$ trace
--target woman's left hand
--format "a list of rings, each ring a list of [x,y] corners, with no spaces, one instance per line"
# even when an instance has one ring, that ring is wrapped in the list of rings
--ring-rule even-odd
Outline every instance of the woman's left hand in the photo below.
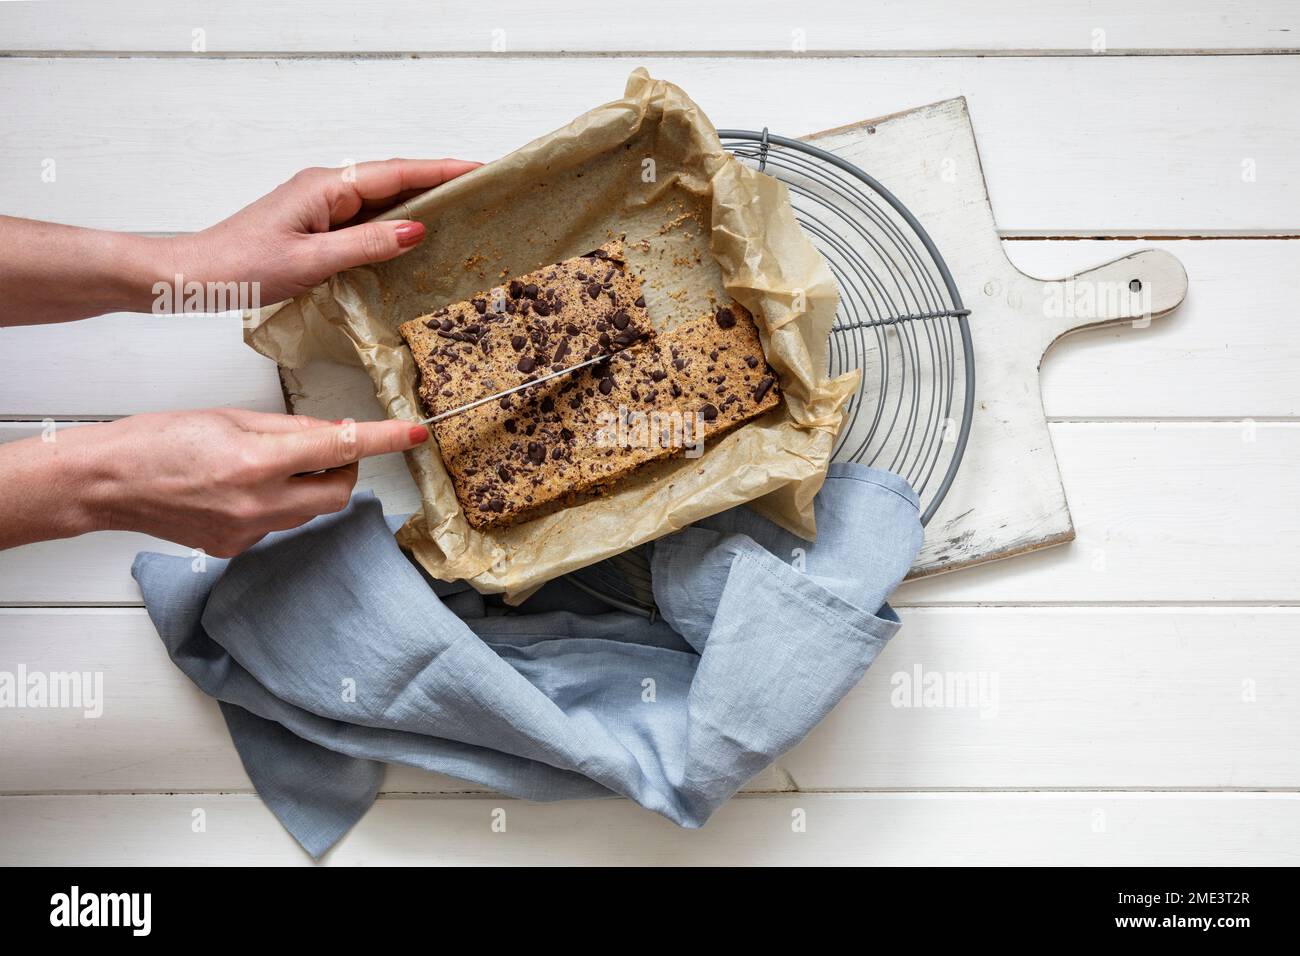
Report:
[[[223,221],[196,234],[174,238],[174,265],[186,282],[259,282],[259,301],[268,304],[299,295],[343,269],[391,259],[416,246],[426,233],[422,223],[411,220],[361,222],[403,201],[479,167],[480,163],[454,159],[420,160],[394,159],[339,168],[309,168],[300,172],[268,194]]]

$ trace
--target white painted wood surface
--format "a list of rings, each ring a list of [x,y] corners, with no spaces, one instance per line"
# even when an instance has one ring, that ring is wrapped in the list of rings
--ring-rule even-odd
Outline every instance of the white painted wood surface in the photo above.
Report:
[[[1292,235],[1300,202],[1300,131],[1276,105],[1278,93],[1300,85],[1300,56],[1234,56],[943,58],[790,58],[759,63],[743,57],[481,58],[385,59],[11,58],[0,64],[0,101],[6,105],[5,136],[0,142],[0,207],[12,214],[141,231],[185,231],[210,225],[307,165],[341,165],[349,160],[396,155],[452,155],[488,161],[621,94],[628,73],[639,65],[684,87],[720,125],[798,135],[953,97],[968,97],[999,228],[1013,235]],[[942,173],[941,156],[916,156],[937,179]],[[56,183],[42,182],[43,162],[55,160]],[[520,92],[537,89],[547,95],[526,100]]]
[[[590,5],[576,0],[558,0],[542,5],[522,0],[461,5],[412,0],[381,0],[363,5],[315,0],[283,7],[250,0],[138,0],[117,10],[96,0],[60,0],[57,19],[30,2],[0,5],[0,45],[14,51],[70,50],[193,53],[198,42],[210,53],[411,52],[545,52],[605,54],[620,51],[848,52],[896,54],[909,51],[1007,53],[1026,51],[1085,55],[1154,52],[1296,50],[1300,21],[1285,3],[1234,2],[1230,15],[1214,0],[1158,0],[1137,5],[1121,0],[1092,0],[1087,5],[1060,0],[1035,5],[1033,17],[1011,0],[968,5],[932,0],[871,0],[865,3],[807,0],[796,7],[745,0],[716,0],[704,6],[693,0],[660,0],[654,7],[608,6],[592,17]]]
[[[1190,274],[1187,304],[1150,328],[1079,333],[1052,349],[1042,367],[1043,401],[1079,539],[1059,549],[905,586],[896,597],[907,625],[865,680],[821,727],[699,832],[680,831],[622,801],[537,806],[461,792],[447,779],[394,770],[385,797],[328,860],[332,863],[1300,863],[1297,669],[1300,400],[1294,311],[1300,228],[1300,124],[1276,99],[1300,80],[1294,8],[1289,4],[1051,5],[1026,18],[1010,5],[860,4],[801,4],[797,16],[750,4],[738,25],[719,5],[689,7],[694,29],[617,11],[593,34],[568,16],[533,24],[522,2],[412,15],[412,3],[388,0],[386,16],[341,3],[247,14],[248,3],[88,5],[74,15],[47,17],[48,4],[0,4],[0,49],[36,55],[0,58],[0,211],[142,231],[191,230],[221,217],[303,165],[431,150],[490,158],[616,94],[634,64],[683,84],[719,124],[802,133],[965,93],[1003,236],[1086,236],[1087,240],[1003,242],[1012,263],[1031,275],[1062,276],[1152,245],[1170,249]],[[251,793],[213,705],[171,668],[139,607],[129,573],[140,536],[100,535],[0,554],[0,668],[102,669],[108,694],[104,717],[0,708],[0,863],[306,863],[306,858]],[[240,344],[237,325],[223,320],[109,317],[58,328],[0,330],[0,440],[39,432],[42,420],[96,420],[150,409],[218,405],[276,409],[281,398],[274,368]],[[919,664],[925,673],[998,675],[997,710],[892,707],[892,681]],[[400,462],[377,462],[366,478],[400,504]],[[1178,52],[1203,56],[1091,55],[1092,28],[1105,29],[1108,53]],[[811,56],[785,54],[795,28],[804,28]],[[488,55],[497,20],[506,27],[506,56]],[[547,89],[539,109],[521,107],[518,89]],[[191,55],[192,29],[204,27],[210,55]],[[508,833],[488,830],[495,806],[507,808]],[[311,55],[428,52],[420,59]],[[807,812],[808,833],[791,833],[791,810]],[[1148,243],[1131,236],[1233,236]],[[207,833],[191,832],[193,809],[207,810]],[[56,160],[56,183],[39,180],[45,158]]]
[[[334,865],[895,865],[1210,865],[1227,866],[1296,865],[1295,820],[1300,808],[1296,794],[1150,793],[899,793],[766,795],[735,798],[701,831],[682,830],[620,801],[587,801],[541,806],[487,798],[380,799],[360,826],[325,858]],[[0,821],[0,864],[40,858],[50,864],[303,865],[309,861],[255,796],[236,794],[26,796],[5,798]],[[492,833],[493,813],[504,809],[506,832]],[[806,832],[793,832],[795,819],[803,820]],[[193,832],[199,818],[206,830]]]

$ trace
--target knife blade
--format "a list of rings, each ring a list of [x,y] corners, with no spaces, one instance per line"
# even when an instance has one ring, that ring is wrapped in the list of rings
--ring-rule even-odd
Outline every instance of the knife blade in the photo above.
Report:
[[[417,424],[430,425],[497,400],[514,393],[528,389],[589,366],[608,361],[614,353],[607,353],[592,358],[560,370],[551,372],[543,376],[500,391],[474,401],[421,420]]]

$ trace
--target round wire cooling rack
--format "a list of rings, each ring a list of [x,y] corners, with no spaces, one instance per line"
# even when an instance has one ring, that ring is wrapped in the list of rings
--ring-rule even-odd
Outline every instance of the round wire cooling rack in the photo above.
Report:
[[[946,263],[921,223],[887,188],[859,167],[824,149],[767,131],[718,130],[722,144],[741,161],[786,183],[798,222],[824,256],[839,286],[840,301],[827,348],[828,373],[833,377],[856,368],[863,372],[859,390],[851,399],[833,457],[837,461],[854,461],[886,469],[905,478],[919,494],[922,524],[928,524],[952,485],[966,449],[973,411],[975,374],[972,341],[965,307]],[[649,566],[649,544],[568,575],[568,581],[612,606],[652,617],[656,614]]]

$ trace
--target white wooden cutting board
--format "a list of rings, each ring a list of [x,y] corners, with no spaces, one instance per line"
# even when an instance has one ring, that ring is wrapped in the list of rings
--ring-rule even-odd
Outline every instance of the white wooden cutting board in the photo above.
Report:
[[[860,166],[889,189],[919,218],[948,264],[970,316],[976,366],[976,399],[968,447],[954,484],[927,529],[925,544],[910,577],[920,577],[1031,551],[1072,540],[1074,531],[1042,404],[1038,370],[1044,353],[1057,339],[1075,330],[1127,322],[1140,326],[1174,309],[1186,295],[1187,277],[1177,259],[1159,250],[1145,250],[1065,279],[1044,280],[1024,275],[1007,258],[999,239],[965,98],[958,98],[809,136],[805,139]],[[384,418],[367,375],[359,369],[320,362],[300,370],[280,370],[289,410],[324,418]],[[400,455],[363,462],[359,485],[375,490],[391,513],[417,510],[418,496]]]

